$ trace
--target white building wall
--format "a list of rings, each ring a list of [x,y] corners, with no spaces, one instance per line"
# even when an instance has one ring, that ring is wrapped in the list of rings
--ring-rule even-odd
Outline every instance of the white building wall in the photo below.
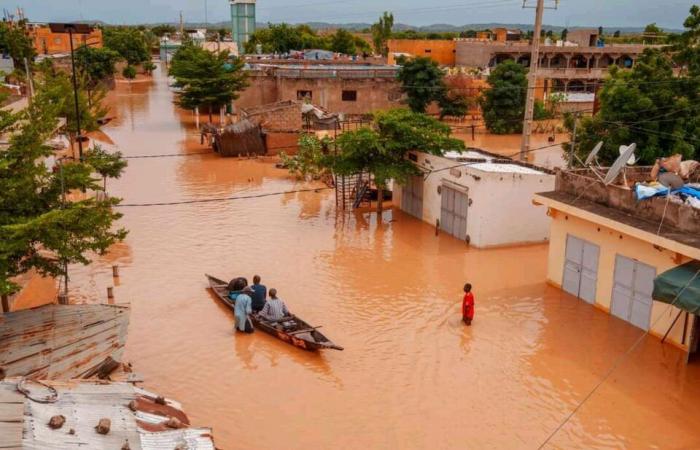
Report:
[[[532,204],[532,194],[554,190],[555,176],[546,173],[528,174],[501,172],[487,172],[454,160],[416,152],[417,158],[417,165],[425,171],[432,171],[424,180],[422,220],[434,226],[441,215],[441,198],[437,188],[445,183],[452,183],[468,189],[468,195],[471,201],[468,211],[467,230],[471,245],[479,248],[548,241],[550,220],[543,209]],[[401,188],[398,184],[394,192],[394,204],[397,209],[401,206]]]

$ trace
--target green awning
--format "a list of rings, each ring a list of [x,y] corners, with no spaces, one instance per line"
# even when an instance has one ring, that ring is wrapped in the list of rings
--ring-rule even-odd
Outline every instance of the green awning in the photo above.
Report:
[[[669,270],[656,277],[654,281],[653,299],[664,303],[673,304],[679,308],[694,314],[700,314],[700,261],[692,261]]]

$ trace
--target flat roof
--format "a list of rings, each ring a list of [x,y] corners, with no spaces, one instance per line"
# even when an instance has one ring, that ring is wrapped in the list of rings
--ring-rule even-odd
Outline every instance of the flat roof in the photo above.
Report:
[[[469,149],[463,152],[455,151],[449,151],[444,153],[443,157],[448,159],[457,160],[466,158],[469,159],[484,159],[488,161],[491,161],[495,158],[491,155],[474,149]]]
[[[512,163],[503,163],[486,162],[482,163],[476,163],[474,164],[466,163],[469,167],[486,172],[503,173],[534,174],[539,175],[545,174],[545,172],[528,167]]]
[[[596,203],[579,196],[560,191],[553,191],[535,194],[535,200],[543,204],[566,213],[582,218],[609,228],[695,259],[700,259],[700,235],[684,232],[668,226],[664,227],[659,231],[659,224],[639,218],[619,210]]]

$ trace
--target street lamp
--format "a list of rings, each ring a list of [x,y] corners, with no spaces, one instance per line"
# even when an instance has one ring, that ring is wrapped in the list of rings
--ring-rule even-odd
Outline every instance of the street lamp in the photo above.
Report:
[[[81,130],[80,115],[78,91],[76,69],[75,64],[74,53],[73,34],[80,34],[82,35],[89,34],[93,31],[93,27],[86,24],[64,23],[50,23],[49,27],[52,33],[56,33],[63,34],[68,33],[69,35],[71,55],[72,73],[72,78],[74,93],[77,133],[77,138],[79,149],[79,157],[82,162],[83,156],[83,152]]]

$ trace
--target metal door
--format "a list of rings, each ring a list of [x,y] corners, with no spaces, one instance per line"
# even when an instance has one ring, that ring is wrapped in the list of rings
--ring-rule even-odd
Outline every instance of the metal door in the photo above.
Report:
[[[468,196],[468,194],[444,185],[441,185],[441,209],[440,228],[449,234],[461,240],[465,240],[467,235]]]
[[[567,240],[562,287],[564,291],[584,300],[589,303],[594,303],[596,295],[597,278],[599,257],[600,250],[598,246],[574,236],[568,235]]]
[[[616,259],[611,308],[611,313],[616,316],[644,330],[648,330],[650,325],[651,312],[653,304],[652,296],[653,288],[653,281],[657,275],[655,268],[630,258],[617,254]]]
[[[401,209],[407,213],[422,220],[423,206],[423,195],[424,181],[422,176],[412,176],[402,188]]]

